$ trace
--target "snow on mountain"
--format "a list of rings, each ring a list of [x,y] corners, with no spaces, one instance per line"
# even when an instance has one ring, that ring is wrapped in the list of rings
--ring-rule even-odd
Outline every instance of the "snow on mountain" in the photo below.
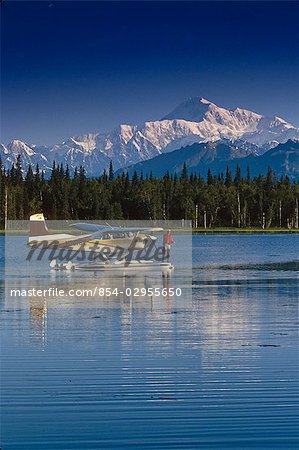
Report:
[[[198,122],[200,126],[200,131],[206,140],[213,141],[219,139],[241,139],[266,148],[269,148],[274,141],[281,143],[299,136],[299,130],[289,123],[278,117],[266,117],[248,110],[237,108],[232,110],[224,109],[205,99],[201,98],[194,98],[186,101],[180,105],[164,118],[169,119],[185,119],[183,120]]]
[[[245,145],[249,153],[256,152],[261,153],[261,150],[257,151],[255,146],[261,147],[266,150],[271,148],[290,139],[299,138],[299,130],[279,117],[266,117],[251,111],[238,108],[230,110],[220,107],[204,98],[188,99],[160,120],[146,122],[140,125],[133,125],[123,124],[106,133],[92,133],[71,137],[62,143],[47,147],[40,147],[18,140],[14,140],[6,146],[2,144],[0,148],[0,155],[5,167],[9,168],[20,153],[25,170],[29,163],[33,165],[38,164],[46,170],[51,169],[54,159],[57,164],[69,164],[71,170],[83,164],[89,176],[98,176],[103,170],[108,168],[111,159],[115,169],[135,164],[153,158],[162,153],[166,153],[196,143],[223,140],[234,142],[247,141]]]
[[[20,140],[13,140],[6,146],[3,144],[0,145],[0,156],[2,160],[3,164],[6,169],[10,168],[13,163],[16,163],[18,155],[20,155],[22,160],[23,165],[27,168],[29,164],[35,167],[37,163],[40,167],[44,167],[45,169],[49,169],[47,157],[36,146],[32,144],[28,144]]]

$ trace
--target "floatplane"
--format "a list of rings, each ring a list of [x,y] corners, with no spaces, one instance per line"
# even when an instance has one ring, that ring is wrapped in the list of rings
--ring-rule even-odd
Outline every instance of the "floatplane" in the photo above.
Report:
[[[51,250],[50,267],[54,270],[63,270],[72,271],[76,270],[109,273],[119,273],[124,276],[141,272],[147,273],[158,272],[164,277],[169,277],[174,268],[170,261],[165,261],[164,247],[156,247],[157,237],[151,233],[164,231],[159,227],[118,227],[107,224],[85,223],[73,223],[69,225],[72,229],[78,230],[85,234],[54,233],[49,231],[43,213],[30,215],[28,244],[34,249]],[[89,262],[72,262],[77,259]],[[66,262],[67,254],[70,259]]]

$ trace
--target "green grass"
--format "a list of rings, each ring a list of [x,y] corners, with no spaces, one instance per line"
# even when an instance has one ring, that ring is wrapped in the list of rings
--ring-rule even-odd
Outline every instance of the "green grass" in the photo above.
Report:
[[[193,233],[198,234],[203,234],[208,233],[210,234],[215,233],[226,234],[224,233],[239,234],[280,234],[284,233],[291,234],[299,234],[299,229],[277,228],[270,228],[266,229],[258,228],[240,228],[232,227],[206,228],[200,227],[198,228],[193,228]]]
[[[9,229],[7,230],[0,230],[0,235],[9,234],[16,234],[21,235],[28,234],[28,230],[13,230]]]

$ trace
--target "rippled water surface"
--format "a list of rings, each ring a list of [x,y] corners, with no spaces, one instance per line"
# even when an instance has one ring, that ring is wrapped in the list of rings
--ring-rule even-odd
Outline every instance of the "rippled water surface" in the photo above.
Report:
[[[181,297],[136,298],[126,297],[95,299],[44,299],[12,298],[7,295],[2,259],[1,336],[1,444],[3,450],[161,449],[285,449],[296,449],[298,442],[298,235],[233,235],[193,236],[193,273],[192,292],[186,289]],[[129,287],[186,285],[185,273],[178,273],[170,281],[150,280],[142,278],[125,280],[81,279],[84,284],[101,283]],[[71,285],[76,282],[72,276],[63,278],[63,283]],[[34,284],[38,279],[37,272],[30,281]],[[5,241],[1,238],[2,250]]]

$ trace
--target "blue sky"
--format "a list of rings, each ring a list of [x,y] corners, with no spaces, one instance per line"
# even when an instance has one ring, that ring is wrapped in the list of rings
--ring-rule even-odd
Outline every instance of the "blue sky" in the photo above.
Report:
[[[159,119],[188,97],[203,96],[224,107],[241,107],[270,115],[278,115],[299,126],[299,64],[298,60],[299,24],[299,2],[60,2],[4,2],[1,7],[2,33],[2,141],[6,143],[15,138],[38,144],[51,144],[81,133],[106,131],[121,123],[141,123],[146,120]]]

